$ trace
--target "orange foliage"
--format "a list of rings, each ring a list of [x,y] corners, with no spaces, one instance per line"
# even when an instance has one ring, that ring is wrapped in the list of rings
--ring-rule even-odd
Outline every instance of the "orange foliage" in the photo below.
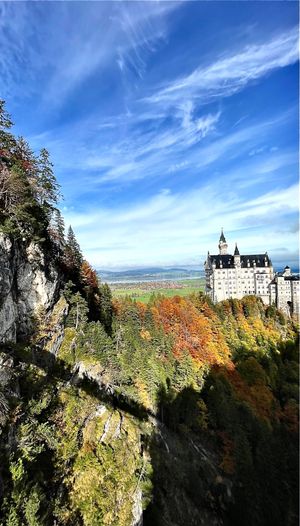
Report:
[[[180,357],[183,351],[188,351],[193,358],[199,362],[205,364],[230,364],[229,349],[224,338],[219,331],[215,331],[213,320],[207,317],[202,313],[198,311],[196,307],[191,300],[177,296],[170,298],[163,298],[158,300],[152,308],[153,318],[158,325],[162,326],[165,332],[170,334],[174,337],[173,352],[176,357]]]
[[[140,332],[140,334],[141,338],[147,341],[150,341],[151,339],[151,335],[149,331],[144,329],[143,328]]]
[[[139,316],[142,321],[144,321],[145,315],[145,314],[147,311],[147,305],[141,302],[137,301],[136,304],[136,305],[138,309]]]
[[[234,389],[237,398],[249,404],[249,406],[253,409],[257,416],[268,421],[277,416],[278,414],[276,402],[271,390],[264,384],[260,381],[254,385],[250,386],[247,384],[236,369],[233,368],[225,373]]]
[[[113,298],[112,301],[112,306],[113,312],[116,317],[119,317],[121,314],[123,310],[123,302],[120,300],[116,298]]]
[[[83,261],[82,265],[81,266],[81,274],[83,283],[93,289],[97,289],[98,287],[98,281],[96,272],[95,272],[87,261]]]

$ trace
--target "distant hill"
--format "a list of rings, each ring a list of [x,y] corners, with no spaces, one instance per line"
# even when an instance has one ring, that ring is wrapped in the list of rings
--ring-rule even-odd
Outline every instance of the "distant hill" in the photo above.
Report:
[[[110,271],[97,269],[97,274],[101,277],[102,281],[114,282],[115,281],[126,281],[130,280],[135,281],[149,281],[167,279],[173,280],[174,279],[181,279],[198,278],[204,276],[204,272],[202,270],[198,270],[182,268],[174,268],[148,267],[150,268],[136,269],[131,269],[123,271]]]

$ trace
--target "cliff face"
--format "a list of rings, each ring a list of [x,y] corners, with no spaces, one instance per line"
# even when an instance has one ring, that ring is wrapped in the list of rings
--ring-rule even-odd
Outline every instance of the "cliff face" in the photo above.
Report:
[[[51,261],[47,261],[47,255],[33,242],[26,246],[19,242],[13,242],[6,236],[0,233],[0,342],[10,341],[15,342],[19,339],[25,338],[31,331],[34,323],[34,317],[40,308],[46,311],[52,308],[58,298],[58,294],[61,283],[61,278],[57,269]]]

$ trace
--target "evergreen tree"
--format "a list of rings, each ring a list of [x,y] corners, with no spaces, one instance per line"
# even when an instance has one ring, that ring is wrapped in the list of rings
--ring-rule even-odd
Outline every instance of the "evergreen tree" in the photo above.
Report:
[[[53,209],[59,198],[59,187],[55,179],[47,150],[42,150],[37,159],[29,145],[23,137],[16,138],[8,131],[13,123],[5,110],[4,102],[0,100],[0,218],[1,228],[5,233],[26,239],[34,239],[39,242],[46,240],[48,236],[47,232],[51,218]]]
[[[62,252],[66,243],[65,238],[65,226],[63,217],[59,209],[55,208],[54,207],[49,228],[49,233],[51,238],[54,242],[57,247],[59,252]]]
[[[37,160],[34,154],[27,141],[22,137],[18,137],[15,145],[12,152],[12,158],[13,166],[16,167],[23,172],[27,179],[30,185],[33,197],[38,202],[38,198],[39,190],[37,178],[38,178],[38,165]]]
[[[7,131],[11,128],[13,124],[11,120],[10,116],[6,111],[5,106],[5,102],[0,99],[0,160],[5,159],[6,161],[9,156],[9,153],[12,146],[15,145],[15,139],[13,135]]]
[[[13,153],[14,159],[26,171],[32,170],[36,169],[37,163],[36,159],[33,152],[28,143],[22,136],[17,138]]]
[[[101,316],[100,296],[99,283],[96,272],[90,265],[87,261],[83,261],[81,268],[81,272],[80,276],[83,289],[84,296],[88,302],[89,310],[89,319],[95,321],[100,320]]]
[[[0,99],[0,127],[8,129],[11,128],[12,124],[13,124],[8,113],[6,112],[5,107],[5,101]]]
[[[113,311],[112,306],[112,295],[111,290],[108,284],[105,283],[100,286],[100,307],[101,311],[100,320],[103,324],[108,334],[111,334],[112,324]]]
[[[8,164],[10,163],[10,159],[11,155],[10,150],[13,144],[15,143],[13,135],[6,131],[12,126],[12,122],[10,118],[5,109],[4,101],[0,99],[0,221],[3,213],[7,208],[7,204],[9,199],[9,191],[8,187],[9,175]]]
[[[47,219],[43,211],[35,200],[32,188],[26,175],[21,167],[14,165],[10,171],[6,181],[6,191],[4,196],[0,196],[0,203],[3,204],[2,211],[0,218],[2,225],[2,230],[8,234],[12,234],[16,236],[20,235],[24,238],[29,239],[33,238],[42,239],[47,226]]]
[[[76,330],[81,329],[85,326],[88,320],[88,306],[86,301],[78,291],[77,293],[70,296],[68,301],[70,305],[70,309],[66,323],[67,327],[72,327],[76,329]]]
[[[66,245],[65,250],[65,262],[67,266],[71,271],[75,271],[78,275],[80,272],[81,266],[83,262],[83,259],[79,244],[76,239],[75,235],[71,226],[69,226]]]
[[[65,241],[65,226],[64,219],[61,213],[58,209],[55,209],[54,212],[54,219],[57,233],[61,244],[64,245]]]
[[[49,158],[49,153],[44,147],[40,152],[38,160],[38,194],[39,202],[43,205],[49,208],[58,202],[60,196],[59,185],[57,182],[53,172],[53,165]]]

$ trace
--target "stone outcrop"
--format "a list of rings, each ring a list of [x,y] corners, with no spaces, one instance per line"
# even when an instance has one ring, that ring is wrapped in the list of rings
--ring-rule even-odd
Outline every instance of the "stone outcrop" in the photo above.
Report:
[[[6,236],[0,233],[0,342],[10,341],[15,342],[19,339],[25,338],[32,330],[34,323],[34,318],[41,309],[47,313],[53,306],[57,300],[61,282],[61,277],[55,265],[35,243],[25,245],[20,242],[12,241]]]

